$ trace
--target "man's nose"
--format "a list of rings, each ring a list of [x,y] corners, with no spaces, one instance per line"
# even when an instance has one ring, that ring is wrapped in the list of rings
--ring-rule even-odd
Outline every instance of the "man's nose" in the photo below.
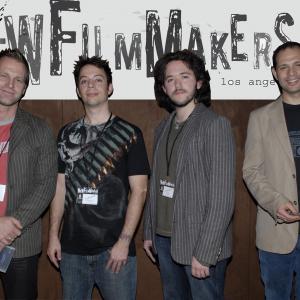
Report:
[[[175,78],[175,87],[177,88],[181,88],[181,80],[179,78]]]
[[[291,66],[288,71],[289,76],[292,76],[296,74],[296,70],[294,66]]]
[[[94,79],[90,78],[92,79],[88,79],[88,87],[92,87],[96,84],[95,83]]]
[[[15,84],[15,80],[12,78],[8,78],[8,86],[11,88],[13,88]]]

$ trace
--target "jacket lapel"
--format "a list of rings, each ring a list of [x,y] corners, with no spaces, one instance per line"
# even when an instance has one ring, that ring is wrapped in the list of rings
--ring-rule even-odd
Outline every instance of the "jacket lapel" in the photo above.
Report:
[[[202,122],[198,119],[201,118],[201,114],[205,111],[206,107],[201,103],[197,105],[196,106],[194,110],[186,122],[187,122],[181,134],[182,135],[179,141],[178,151],[177,158],[176,176],[177,180],[181,177],[180,175],[185,165],[186,161],[188,157],[187,152],[189,144],[190,144],[192,135],[196,132],[197,132],[197,128],[200,126],[200,122]]]
[[[167,129],[169,129],[171,121],[175,113],[176,112],[172,112],[167,119],[162,122],[157,129],[157,130],[155,133],[154,147],[153,152],[153,157],[155,156],[158,148],[161,142],[161,140],[163,136]],[[153,158],[153,161],[156,161],[156,156],[154,160]]]
[[[292,166],[294,166],[294,159],[290,141],[287,128],[284,112],[282,100],[280,97],[274,104],[273,109],[270,114],[270,121],[271,125],[274,130],[274,135],[278,138],[279,144],[280,144],[282,148],[284,153],[287,155]]]
[[[24,117],[22,111],[23,110],[18,109],[16,115],[15,119],[12,126],[10,142],[9,149],[9,156],[11,156],[14,151],[23,137],[25,132],[28,130],[28,125],[24,121]]]

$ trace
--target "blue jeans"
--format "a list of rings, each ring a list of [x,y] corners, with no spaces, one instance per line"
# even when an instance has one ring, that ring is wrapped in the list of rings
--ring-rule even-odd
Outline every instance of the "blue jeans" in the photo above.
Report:
[[[199,279],[191,275],[191,266],[179,264],[174,261],[171,256],[171,238],[156,235],[156,246],[163,289],[164,299],[167,300],[188,300],[192,299],[196,300],[200,299],[207,300],[218,300],[223,299],[224,284],[226,267],[228,263],[228,259],[220,261],[214,266],[209,268],[210,276],[204,279]]]
[[[105,300],[114,300],[119,299],[130,300],[134,300],[136,296],[136,280],[137,275],[136,266],[136,257],[128,257],[126,265],[122,267],[119,273],[113,273],[105,268],[109,255],[108,251],[103,251],[99,255],[85,256],[62,253],[62,259],[60,265],[60,269],[62,277],[63,287],[63,298],[67,300],[82,300],[91,299],[93,288],[95,284],[99,289],[102,296]]]
[[[260,268],[262,280],[264,284],[265,290],[265,294],[266,300],[290,300],[292,289],[293,279],[294,273],[296,274],[295,289],[295,293],[296,299],[300,299],[300,240],[298,237],[298,241],[295,248],[291,253],[287,254],[280,254],[259,250],[259,254]]]

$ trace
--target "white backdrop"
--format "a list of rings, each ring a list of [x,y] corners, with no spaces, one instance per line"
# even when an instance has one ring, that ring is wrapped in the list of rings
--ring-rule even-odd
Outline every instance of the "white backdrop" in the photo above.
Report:
[[[160,55],[156,38],[161,37],[161,50],[166,52],[166,40],[170,45],[169,50],[189,48],[204,56],[207,68],[211,76],[212,99],[274,99],[279,93],[270,71],[273,50],[285,40],[299,41],[300,23],[300,0],[278,1],[263,1],[259,0],[243,1],[229,0],[225,1],[177,0],[153,0],[149,1],[133,0],[128,1],[66,0],[0,0],[0,49],[18,46],[25,54],[29,61],[32,72],[31,83],[26,95],[26,99],[76,99],[76,92],[72,73],[74,61],[85,52],[90,56],[98,54],[109,60],[113,73],[114,93],[112,99],[154,99],[153,87],[152,66]],[[131,45],[133,52],[130,58]],[[150,53],[154,53],[152,61]],[[124,43],[118,44],[118,39]]]

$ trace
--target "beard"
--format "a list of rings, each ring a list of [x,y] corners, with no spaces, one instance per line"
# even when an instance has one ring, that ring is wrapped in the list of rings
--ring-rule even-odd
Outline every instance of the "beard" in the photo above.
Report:
[[[190,102],[194,101],[194,96],[191,96],[193,97],[187,99],[183,102],[182,103],[178,103],[174,101],[171,99],[170,100],[173,106],[179,108],[187,106]]]
[[[181,108],[186,106],[191,102],[195,100],[195,98],[197,91],[196,87],[195,85],[195,90],[193,94],[194,95],[188,96],[190,97],[184,100],[184,101],[179,103],[176,101],[175,101],[169,97],[169,98],[171,102],[174,107]],[[176,91],[175,92],[176,94]]]

